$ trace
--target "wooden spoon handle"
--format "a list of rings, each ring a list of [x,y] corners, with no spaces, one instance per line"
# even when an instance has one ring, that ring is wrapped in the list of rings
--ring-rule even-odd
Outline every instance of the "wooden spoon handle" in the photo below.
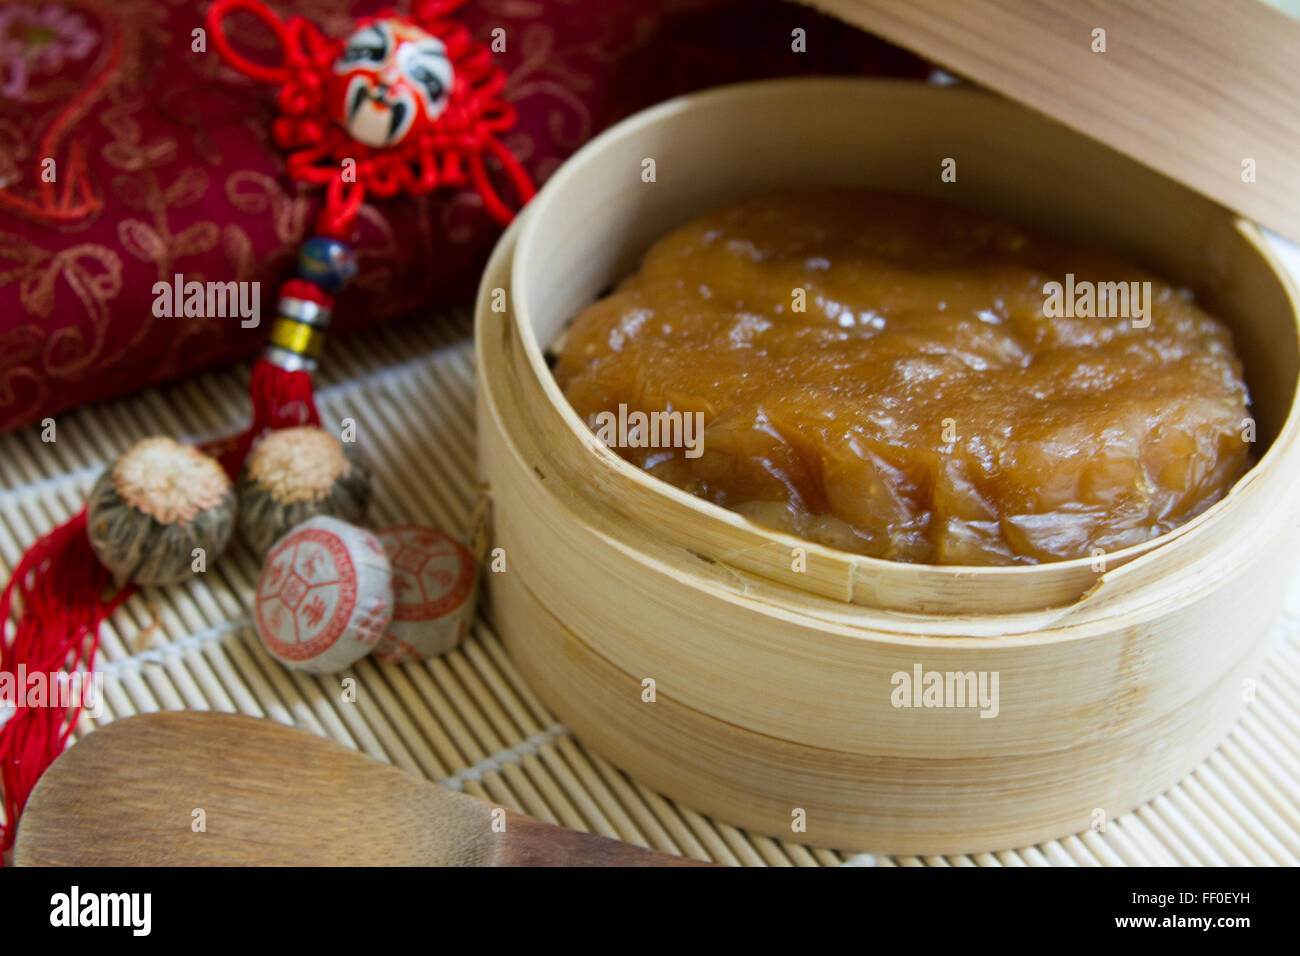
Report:
[[[559,827],[526,816],[507,814],[509,836],[498,843],[488,865],[495,866],[621,867],[712,866],[716,864],[664,853],[597,835]]]

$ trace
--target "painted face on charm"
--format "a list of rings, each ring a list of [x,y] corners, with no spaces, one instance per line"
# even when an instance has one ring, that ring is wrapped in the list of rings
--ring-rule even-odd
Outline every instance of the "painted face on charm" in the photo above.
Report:
[[[375,148],[395,146],[413,134],[429,127],[446,108],[452,90],[453,70],[443,42],[405,20],[381,19],[359,29],[347,38],[342,53],[335,61],[329,87],[330,108],[335,119],[355,140]]]

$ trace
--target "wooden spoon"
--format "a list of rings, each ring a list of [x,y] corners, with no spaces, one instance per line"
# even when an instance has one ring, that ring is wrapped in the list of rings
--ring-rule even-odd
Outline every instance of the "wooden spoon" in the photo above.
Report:
[[[265,719],[211,712],[178,711],[135,716],[99,728],[68,750],[43,775],[29,800],[17,834],[13,861],[19,865],[334,865],[619,866],[699,865],[694,861],[555,826],[509,812],[420,779],[322,738]]]

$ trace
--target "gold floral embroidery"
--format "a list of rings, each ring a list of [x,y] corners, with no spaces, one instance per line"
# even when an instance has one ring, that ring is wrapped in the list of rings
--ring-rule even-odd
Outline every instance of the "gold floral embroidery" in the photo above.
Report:
[[[300,192],[291,197],[277,180],[263,173],[250,170],[238,170],[227,177],[225,189],[227,196],[233,206],[241,212],[258,215],[270,212],[273,227],[277,238],[283,246],[295,245],[305,238],[311,201]]]
[[[3,366],[7,390],[20,361],[35,356],[29,349],[36,344],[29,331],[34,329],[43,340],[40,344],[42,371],[49,376],[71,380],[80,377],[103,349],[109,322],[108,304],[121,291],[122,271],[121,260],[115,252],[101,245],[82,244],[54,252],[39,248],[27,238],[0,232],[0,261],[7,260],[15,263],[14,267],[0,273],[0,288],[14,281],[19,283],[20,300],[27,313],[35,318],[50,319],[54,309],[56,285],[61,279],[82,304],[88,323],[48,330],[38,325],[20,327],[14,341],[28,346],[25,356],[7,354]]]

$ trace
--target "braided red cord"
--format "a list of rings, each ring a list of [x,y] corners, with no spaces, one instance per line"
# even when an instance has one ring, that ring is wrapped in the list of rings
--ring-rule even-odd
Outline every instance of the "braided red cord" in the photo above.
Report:
[[[344,183],[340,176],[336,176],[328,181],[326,202],[317,220],[316,230],[318,234],[346,241],[350,236],[353,224],[366,194],[366,188],[361,183]]]
[[[210,9],[207,18],[214,45],[224,60],[240,72],[260,82],[276,84],[284,83],[290,75],[283,65],[273,66],[259,64],[249,60],[237,52],[230,43],[220,23],[232,12],[243,12],[257,19],[275,34],[282,51],[286,54],[290,47],[290,39],[284,23],[259,0],[217,0]]]

